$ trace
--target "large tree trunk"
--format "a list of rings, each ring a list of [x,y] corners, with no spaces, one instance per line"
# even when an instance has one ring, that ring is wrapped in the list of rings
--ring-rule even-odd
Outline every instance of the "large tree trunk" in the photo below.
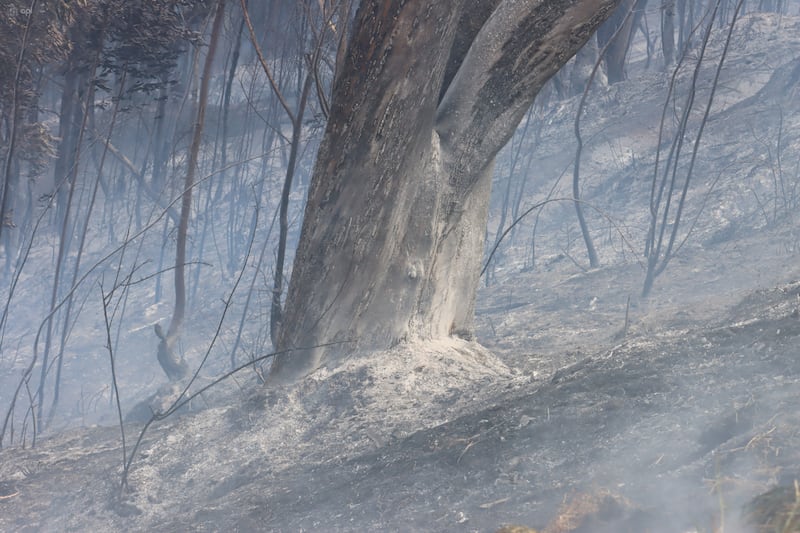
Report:
[[[335,83],[330,117],[316,163],[277,347],[289,351],[276,357],[272,369],[272,380],[293,380],[343,353],[384,348],[411,338],[433,339],[455,335],[471,339],[475,299],[483,250],[494,156],[511,136],[541,87],[586,41],[614,8],[616,0],[453,0],[410,0],[405,2],[372,0],[361,2],[345,63]]]

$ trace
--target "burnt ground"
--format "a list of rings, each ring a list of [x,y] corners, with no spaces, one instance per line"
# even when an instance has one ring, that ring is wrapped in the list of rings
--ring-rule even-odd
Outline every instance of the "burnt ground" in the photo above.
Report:
[[[143,530],[412,531],[492,531],[509,522],[542,527],[559,514],[560,504],[583,493],[611,493],[625,502],[625,512],[612,513],[592,526],[593,531],[714,531],[724,518],[725,531],[755,531],[739,524],[742,503],[776,484],[789,484],[800,477],[800,413],[796,407],[800,388],[800,282],[755,292],[729,310],[723,325],[671,330],[645,338],[634,336],[557,371],[546,381],[506,380],[511,384],[498,403],[406,435],[381,436],[380,413],[360,404],[364,397],[336,398],[343,378],[337,374],[300,390],[253,390],[230,393],[227,407],[207,408],[161,423],[147,433],[131,472],[130,492],[118,496],[121,450],[118,427],[85,429],[44,440],[34,450],[10,449],[2,451],[1,481],[14,486],[0,502],[0,530]],[[271,409],[289,419],[293,400],[309,418],[322,399],[342,411],[319,414],[321,419],[283,434],[283,440],[312,444],[288,459],[280,442],[272,452],[241,436],[248,431],[262,438]],[[361,415],[365,424],[352,423]]]
[[[552,533],[564,531],[758,531],[742,517],[742,504],[775,486],[789,486],[800,477],[800,277],[796,195],[770,196],[779,184],[796,184],[799,176],[789,170],[800,158],[800,99],[785,86],[800,53],[800,18],[753,15],[741,20],[716,107],[707,128],[687,211],[694,228],[646,301],[639,296],[643,275],[637,257],[645,230],[648,182],[666,74],[649,71],[630,81],[600,91],[587,108],[584,197],[615,216],[613,227],[596,230],[603,267],[586,270],[575,238],[572,205],[547,207],[537,231],[536,265],[530,259],[531,220],[521,224],[517,238],[504,247],[490,286],[480,290],[476,320],[481,347],[458,340],[404,345],[385,353],[352,357],[334,369],[323,368],[293,388],[265,389],[253,372],[243,372],[196,398],[186,411],[149,426],[133,459],[127,490],[120,492],[123,453],[128,457],[143,425],[140,417],[128,414],[123,451],[119,428],[111,424],[49,433],[37,441],[0,450],[0,531],[254,531],[494,531],[504,524],[523,524]],[[526,206],[543,199],[558,172],[575,155],[569,152],[575,100],[547,115],[548,130],[537,149],[538,184],[526,190]],[[77,373],[82,380],[107,380],[107,369],[97,362]],[[778,168],[767,147],[781,147],[783,166]],[[590,214],[595,229],[606,219]],[[711,63],[701,78],[707,81],[714,71]]]

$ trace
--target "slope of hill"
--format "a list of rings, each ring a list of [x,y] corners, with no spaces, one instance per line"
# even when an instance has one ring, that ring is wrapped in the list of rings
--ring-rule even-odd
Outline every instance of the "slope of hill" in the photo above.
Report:
[[[129,458],[143,425],[134,421],[125,426],[125,447],[114,425],[74,429],[42,438],[33,449],[11,448],[0,451],[0,530],[34,531],[271,530],[282,531],[492,531],[504,524],[523,523],[549,531],[756,531],[755,516],[742,511],[745,502],[776,485],[789,487],[800,475],[800,275],[800,236],[791,208],[772,216],[797,199],[772,188],[783,183],[796,191],[800,158],[800,104],[796,66],[800,51],[800,18],[753,15],[741,20],[722,80],[723,89],[709,121],[686,219],[697,221],[684,247],[658,279],[649,299],[639,297],[643,275],[637,256],[647,225],[647,204],[666,74],[632,71],[628,82],[598,90],[587,110],[587,136],[585,197],[610,215],[591,218],[597,235],[607,234],[600,268],[583,271],[570,204],[555,207],[540,219],[536,265],[529,260],[532,220],[526,220],[496,269],[494,284],[481,290],[477,320],[480,346],[464,341],[402,345],[386,353],[354,356],[337,369],[322,369],[293,388],[264,388],[253,371],[245,371],[196,397],[184,411],[147,427],[132,462],[126,490],[120,491],[123,456]],[[569,101],[553,112],[537,156],[540,179],[525,198],[531,205],[547,196],[552,180],[573,158],[571,128],[577,101]],[[714,70],[713,61],[703,70],[701,94]],[[784,161],[779,175],[773,143]],[[718,37],[711,48],[719,55],[722,42]]]

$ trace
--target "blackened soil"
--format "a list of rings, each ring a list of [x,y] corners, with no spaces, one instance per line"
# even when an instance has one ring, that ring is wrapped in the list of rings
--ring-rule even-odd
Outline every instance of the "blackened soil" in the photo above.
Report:
[[[798,316],[799,283],[753,294],[732,310],[724,325],[669,332],[652,338],[629,338],[610,350],[599,352],[553,374],[547,382],[532,382],[488,407],[361,452],[338,456],[335,444],[320,458],[275,469],[277,458],[230,448],[230,455],[240,455],[236,474],[206,465],[192,484],[163,488],[198,463],[194,456],[172,458],[171,472],[160,472],[160,485],[139,480],[121,497],[118,491],[121,450],[117,428],[100,428],[75,432],[40,442],[35,450],[9,449],[1,453],[4,494],[0,500],[0,530],[88,530],[371,531],[494,531],[504,524],[519,523],[552,531],[708,531],[724,522],[726,531],[756,531],[740,521],[742,503],[776,484],[788,485],[800,477],[800,411],[800,320]],[[583,494],[612,494],[625,504],[596,514],[590,528],[557,529],[555,521],[567,503]],[[153,468],[159,444],[191,431],[207,413],[199,411],[150,430],[133,470]],[[269,409],[269,402],[244,402],[226,414],[227,421]],[[202,444],[207,450],[225,448],[239,425],[229,427],[228,438],[211,437]]]

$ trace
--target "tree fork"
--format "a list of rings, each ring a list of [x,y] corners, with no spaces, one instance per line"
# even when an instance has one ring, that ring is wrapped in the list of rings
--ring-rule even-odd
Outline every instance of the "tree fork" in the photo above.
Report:
[[[617,0],[521,0],[388,1],[370,0],[361,2],[344,64],[335,81],[328,124],[318,153],[277,345],[279,350],[349,341],[346,349],[378,350],[411,338],[432,339],[455,335],[470,338],[482,255],[494,157],[511,136],[543,85],[589,38],[615,7]],[[344,349],[297,350],[275,358],[270,379],[289,382],[336,358]],[[471,24],[463,22],[477,12]]]

